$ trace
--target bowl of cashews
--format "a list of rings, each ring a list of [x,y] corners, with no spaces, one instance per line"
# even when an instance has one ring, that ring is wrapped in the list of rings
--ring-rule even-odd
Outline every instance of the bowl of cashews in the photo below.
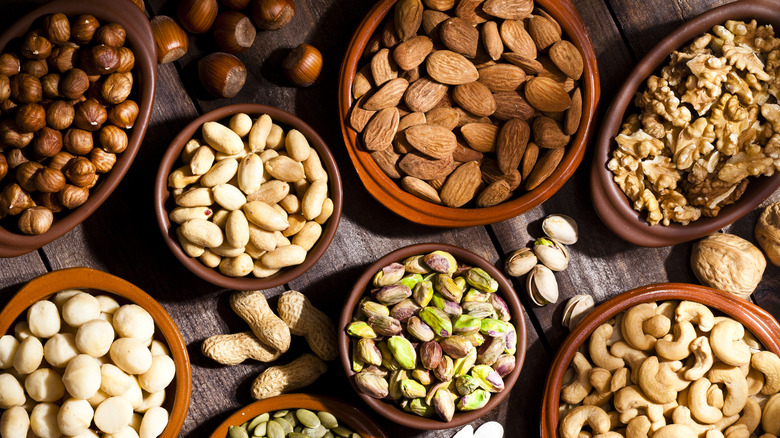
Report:
[[[547,379],[541,417],[542,438],[590,436],[603,438],[632,437],[676,438],[778,436],[780,427],[780,324],[768,313],[754,304],[717,290],[697,285],[668,283],[641,287],[621,294],[600,305],[576,326],[558,351]]]

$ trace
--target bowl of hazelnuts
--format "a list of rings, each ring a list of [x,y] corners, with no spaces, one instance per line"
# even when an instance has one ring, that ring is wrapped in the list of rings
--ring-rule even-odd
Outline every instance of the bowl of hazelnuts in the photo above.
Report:
[[[16,21],[0,37],[0,257],[16,256],[35,250],[56,239],[82,222],[106,200],[127,172],[140,146],[148,124],[153,104],[156,75],[156,56],[150,25],[144,13],[134,2],[120,0],[107,9],[101,0],[55,0],[36,9]]]

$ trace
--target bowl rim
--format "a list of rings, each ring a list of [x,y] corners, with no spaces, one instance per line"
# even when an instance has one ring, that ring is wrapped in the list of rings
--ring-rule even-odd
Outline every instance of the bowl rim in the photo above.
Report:
[[[523,366],[527,344],[527,330],[524,310],[511,283],[500,271],[479,255],[466,249],[443,243],[419,243],[397,249],[387,254],[366,268],[353,287],[345,302],[344,307],[339,319],[338,340],[339,355],[342,366],[351,385],[357,395],[376,412],[397,424],[422,430],[434,430],[458,427],[478,419],[499,405],[511,391],[519,376]],[[444,422],[434,418],[426,418],[405,412],[391,403],[368,396],[359,391],[351,377],[357,374],[351,369],[350,339],[344,329],[352,320],[354,309],[363,296],[375,272],[387,265],[413,255],[429,253],[436,250],[448,251],[460,261],[482,268],[498,281],[500,293],[512,311],[513,322],[517,335],[517,347],[515,357],[516,362],[515,367],[504,379],[505,389],[492,395],[486,406],[478,410],[456,413],[451,421]]]
[[[765,23],[773,23],[780,29],[780,9],[768,0],[743,0],[717,7],[683,24],[653,47],[635,66],[616,95],[607,111],[596,139],[590,178],[590,190],[593,204],[598,215],[608,228],[624,240],[640,246],[658,247],[681,243],[708,235],[736,221],[756,207],[780,186],[780,172],[770,177],[752,178],[747,190],[737,202],[723,208],[716,218],[703,217],[685,226],[675,223],[666,226],[660,225],[650,226],[645,219],[646,214],[633,209],[627,197],[612,179],[612,173],[606,168],[614,143],[613,139],[620,129],[626,112],[636,92],[645,82],[648,76],[655,73],[671,52],[682,47],[693,38],[707,31],[714,25],[722,23],[729,19],[755,19]]]
[[[313,266],[325,252],[334,238],[341,218],[343,198],[342,182],[335,159],[323,138],[303,120],[290,113],[278,108],[260,104],[244,103],[229,105],[217,108],[197,117],[178,133],[168,146],[160,162],[155,180],[154,195],[154,206],[158,227],[166,244],[176,258],[190,271],[205,281],[223,287],[236,290],[270,289],[288,282],[296,278]],[[241,277],[227,277],[215,269],[205,266],[196,259],[187,255],[180,246],[168,216],[166,202],[171,197],[167,185],[167,178],[187,141],[197,135],[201,126],[208,121],[218,121],[241,112],[251,115],[269,114],[275,123],[299,130],[309,140],[309,144],[317,151],[322,162],[328,173],[329,192],[334,205],[333,213],[324,226],[320,238],[307,254],[306,259],[302,264],[284,269],[267,278]]]
[[[556,170],[541,184],[533,190],[516,198],[494,206],[483,208],[455,208],[434,204],[416,197],[403,190],[379,168],[368,153],[357,145],[357,134],[349,125],[349,116],[352,103],[352,83],[364,50],[371,36],[397,0],[381,0],[369,12],[360,23],[350,42],[343,60],[339,76],[338,98],[340,126],[347,151],[362,184],[373,197],[388,209],[412,222],[443,227],[462,227],[484,225],[498,222],[523,214],[539,205],[558,191],[573,174],[581,162],[595,130],[596,110],[600,94],[600,83],[596,57],[590,37],[580,15],[570,0],[537,0],[538,5],[553,16],[583,55],[586,73],[580,79],[580,87],[583,93],[583,108],[579,128],[571,143],[579,146],[575,148],[569,148]],[[564,14],[572,17],[575,27],[560,19]]]
[[[50,297],[60,291],[68,289],[93,289],[104,293],[118,296],[142,307],[151,314],[158,329],[165,340],[175,365],[176,374],[173,382],[174,400],[170,410],[168,423],[160,438],[176,438],[185,421],[189,407],[192,382],[190,362],[186,345],[174,321],[161,304],[144,291],[128,281],[108,273],[87,267],[74,267],[52,271],[34,278],[19,289],[0,313],[0,337],[10,331],[16,319],[23,315],[33,303]]]
[[[135,57],[137,103],[139,107],[139,113],[130,135],[127,147],[124,152],[118,155],[117,162],[109,173],[101,176],[96,188],[90,190],[90,196],[83,205],[57,218],[47,232],[39,235],[27,235],[10,231],[0,227],[0,257],[13,257],[33,251],[57,239],[84,221],[108,198],[126,174],[139,150],[150,120],[155,96],[157,63],[155,46],[149,21],[145,14],[133,2],[118,2],[107,9],[103,0],[55,0],[38,7],[18,19],[0,35],[0,51],[13,39],[24,35],[38,18],[44,15],[55,13],[64,13],[69,16],[81,14],[90,14],[95,16],[102,22],[118,22],[127,30],[127,46],[132,47]]]
[[[365,438],[389,438],[379,426],[367,415],[351,404],[329,396],[313,394],[297,393],[285,394],[254,402],[236,411],[227,418],[215,429],[209,438],[225,438],[228,433],[228,428],[233,425],[238,426],[258,415],[275,410],[302,408],[312,410],[327,411],[333,414],[341,422],[345,423],[354,430]]]
[[[541,417],[540,426],[542,438],[558,438],[558,408],[561,384],[564,374],[574,355],[596,328],[621,312],[637,304],[654,301],[696,301],[733,318],[742,324],[753,333],[766,349],[780,355],[780,326],[773,316],[763,309],[752,303],[725,292],[700,285],[681,283],[659,283],[639,287],[620,294],[604,302],[594,309],[565,339],[552,362],[545,385],[545,389],[541,407]]]

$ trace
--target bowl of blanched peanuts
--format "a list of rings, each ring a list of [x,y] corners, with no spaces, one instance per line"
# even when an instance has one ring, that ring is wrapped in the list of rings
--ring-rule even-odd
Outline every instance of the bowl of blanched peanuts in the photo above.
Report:
[[[21,288],[0,314],[0,438],[30,437],[53,438],[63,436],[86,437],[174,437],[178,435],[187,413],[191,389],[189,360],[182,337],[169,315],[154,299],[133,284],[112,275],[88,268],[70,268],[42,275]]]

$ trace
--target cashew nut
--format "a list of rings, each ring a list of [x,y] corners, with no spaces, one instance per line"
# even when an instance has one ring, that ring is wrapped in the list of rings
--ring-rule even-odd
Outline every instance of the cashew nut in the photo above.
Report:
[[[776,436],[780,435],[780,394],[776,394],[770,397],[763,409],[761,424],[764,434],[771,434]]]
[[[695,421],[692,417],[692,413],[689,407],[683,406],[679,406],[672,412],[672,421],[676,424],[682,424],[687,426],[695,432],[697,436],[704,436],[709,430],[713,430],[713,426],[701,424]]]
[[[708,404],[707,397],[707,392],[711,385],[711,383],[707,378],[703,377],[696,381],[690,386],[688,394],[688,407],[695,419],[703,423],[712,424],[722,419],[723,413],[721,410]]]
[[[650,399],[655,402],[661,404],[673,401],[677,395],[677,391],[664,381],[661,381],[662,374],[658,371],[661,369],[657,356],[650,356],[641,365],[639,373],[639,386]]]
[[[688,426],[679,424],[672,424],[663,427],[657,431],[653,436],[655,438],[698,438],[698,435],[691,429]]]
[[[655,313],[659,315],[663,315],[672,320],[675,318],[675,312],[676,308],[679,303],[676,301],[666,301],[659,304],[656,308]]]
[[[708,332],[714,327],[714,316],[711,310],[706,306],[700,303],[689,301],[683,301],[677,306],[676,313],[676,319],[678,322],[683,321],[688,321],[697,324],[700,331],[704,332]]]
[[[727,364],[735,366],[740,366],[751,362],[751,354],[748,346],[743,340],[745,331],[743,325],[736,321],[731,319],[725,319],[716,323],[711,332],[710,337],[710,342],[713,352],[719,359]]]
[[[737,414],[744,408],[748,395],[748,389],[746,379],[739,368],[728,366],[722,363],[717,363],[712,367],[708,373],[709,380],[714,383],[722,383],[725,385],[727,392],[722,410],[723,416],[729,416]]]
[[[632,348],[625,342],[620,342],[614,343],[610,349],[611,354],[623,360],[631,369],[631,380],[634,384],[638,382],[639,369],[641,365],[648,356],[642,351]]]
[[[745,425],[748,431],[748,434],[752,434],[758,426],[761,420],[761,408],[757,402],[751,398],[748,398],[745,406],[743,409],[740,417],[734,425]]]
[[[663,420],[663,405],[654,403],[650,400],[642,393],[640,388],[634,384],[621,389],[614,396],[613,402],[617,411],[621,413],[621,422],[626,423],[632,418],[639,414],[639,409],[644,409],[649,419],[653,422],[657,422]]]
[[[589,346],[589,354],[596,366],[612,371],[624,366],[624,360],[619,357],[613,356],[607,349],[606,341],[613,334],[613,327],[606,323],[595,329],[591,336]],[[612,346],[619,344],[618,342]]]
[[[602,368],[592,368],[589,372],[589,380],[594,389],[598,392],[603,393],[610,392],[609,388],[612,375],[609,370]]]
[[[649,334],[645,333],[643,326],[644,322],[654,317],[656,304],[654,303],[641,303],[627,310],[622,320],[622,332],[625,339],[633,348],[644,351],[652,349],[656,342],[656,338]]]
[[[706,398],[708,404],[718,409],[722,409],[725,402],[723,391],[716,385],[711,385],[707,391]]]
[[[694,326],[688,321],[680,321],[673,326],[674,336],[670,339],[669,335],[657,341],[655,347],[658,355],[668,360],[681,360],[686,358],[690,353],[690,345],[696,337],[696,332]]]
[[[693,381],[697,380],[706,374],[706,373],[711,367],[714,361],[713,353],[710,346],[708,338],[704,336],[702,336],[695,339],[690,345],[691,352],[693,353],[693,357],[694,363],[684,373],[684,378]]]
[[[761,372],[764,376],[764,380],[765,382],[760,392],[765,395],[772,395],[780,391],[780,359],[776,354],[769,351],[762,351],[753,354],[751,360],[751,364],[753,368]]]
[[[614,372],[610,381],[610,386],[609,390],[613,393],[628,385],[629,375],[629,368],[623,367],[614,371]]]
[[[763,373],[755,368],[751,367],[746,378],[748,385],[748,396],[754,396],[760,393],[763,388],[765,378]]]
[[[609,415],[601,408],[594,406],[580,406],[570,410],[560,423],[560,432],[562,438],[577,438],[580,432],[587,422],[594,434],[601,434],[609,431],[610,425]]]
[[[585,405],[601,406],[609,402],[613,394],[610,392],[600,393],[594,390],[593,392],[583,399],[582,403]]]
[[[626,438],[647,438],[651,427],[651,423],[646,416],[637,416],[629,421],[626,430]]]
[[[609,431],[607,432],[602,434],[594,435],[593,438],[624,438],[624,435],[616,431]]]
[[[661,338],[667,334],[671,328],[671,319],[663,315],[656,314],[652,317],[644,321],[642,325],[643,331],[649,335],[656,339]]]
[[[722,435],[726,438],[749,438],[751,433],[748,429],[744,424],[735,424],[726,429]]]
[[[592,368],[590,363],[581,352],[577,352],[572,361],[572,365],[575,375],[574,380],[569,384],[563,387],[561,393],[561,400],[570,404],[579,404],[588,394],[592,387],[589,378],[589,373]]]

